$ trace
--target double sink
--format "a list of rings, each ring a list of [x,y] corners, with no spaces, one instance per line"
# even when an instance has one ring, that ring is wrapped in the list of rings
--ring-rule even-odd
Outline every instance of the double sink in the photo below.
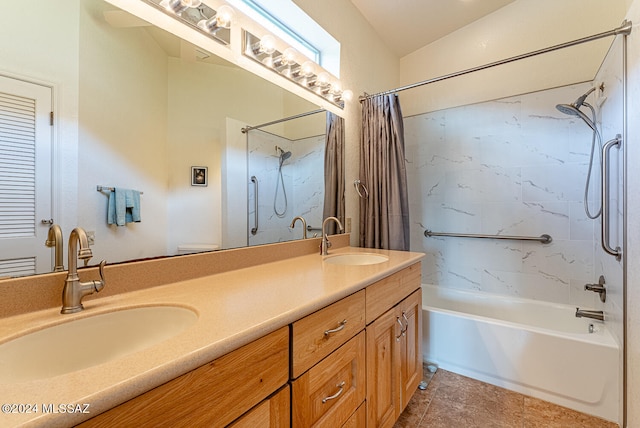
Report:
[[[0,383],[11,383],[45,379],[87,368],[114,360],[149,347],[176,336],[195,324],[199,317],[196,311],[183,306],[158,305],[123,308],[119,307],[109,312],[94,315],[77,317],[70,321],[66,321],[61,316],[61,322],[26,333],[0,344]],[[388,261],[388,257],[382,254],[353,252],[325,256],[322,264],[350,266],[358,266],[382,263]]]

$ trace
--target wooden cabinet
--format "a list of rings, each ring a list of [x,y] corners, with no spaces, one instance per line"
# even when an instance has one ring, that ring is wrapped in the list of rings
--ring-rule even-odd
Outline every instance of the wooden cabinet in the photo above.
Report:
[[[230,425],[229,428],[290,428],[290,391],[289,384],[270,397],[266,399],[246,414]]]
[[[400,341],[396,342],[400,348],[400,401],[401,405],[398,416],[406,407],[421,381],[423,376],[422,333],[422,290],[419,289],[401,303],[398,308],[402,317],[401,321],[405,323],[405,332]]]
[[[291,324],[91,419],[80,425],[85,427],[138,426],[142,425],[182,427],[200,426],[237,428],[340,427],[346,428],[375,427],[392,427],[410,399],[422,377],[421,316],[420,263],[416,263]]]
[[[314,365],[365,328],[365,291],[362,290],[314,313],[292,324],[292,377],[297,378]]]
[[[81,424],[84,427],[143,426],[191,427],[195,426],[224,427],[239,417],[287,383],[289,368],[289,327],[284,327],[276,331],[171,381],[130,400]]]
[[[362,428],[366,427],[366,405],[364,402],[345,423],[341,428]]]
[[[365,332],[361,332],[302,375],[292,383],[292,427],[339,427],[345,423],[359,406],[363,403],[366,393],[365,346]]]
[[[412,294],[382,314],[366,327],[367,345],[366,355],[367,361],[367,424],[368,428],[379,427],[392,427],[415,391],[422,378],[422,350],[421,346],[422,330],[421,293],[418,276],[417,288]],[[367,293],[367,309],[369,296]],[[403,271],[398,274],[408,274]]]
[[[328,306],[292,324],[292,372],[292,427],[341,427],[363,403],[366,395],[365,322],[365,291],[363,290]]]

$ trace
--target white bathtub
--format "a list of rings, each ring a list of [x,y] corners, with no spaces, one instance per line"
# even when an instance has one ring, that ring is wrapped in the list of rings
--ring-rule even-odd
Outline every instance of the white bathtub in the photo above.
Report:
[[[436,364],[441,368],[615,422],[619,422],[619,381],[618,377],[619,347],[603,322],[575,317],[575,307],[427,285],[423,285],[423,351],[425,360]],[[595,332],[589,334],[589,324],[594,324]]]

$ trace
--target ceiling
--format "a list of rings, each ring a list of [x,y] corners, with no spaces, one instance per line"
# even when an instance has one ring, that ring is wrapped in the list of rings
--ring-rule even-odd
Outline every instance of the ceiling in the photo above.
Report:
[[[391,50],[402,57],[442,37],[481,18],[510,3],[515,0],[351,0],[363,16],[368,20]]]

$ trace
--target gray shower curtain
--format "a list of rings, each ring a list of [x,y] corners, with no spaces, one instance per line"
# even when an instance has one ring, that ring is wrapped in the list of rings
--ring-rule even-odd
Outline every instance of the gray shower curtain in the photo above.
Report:
[[[323,219],[332,216],[337,217],[344,226],[345,214],[345,203],[344,192],[345,188],[344,165],[344,144],[345,140],[344,127],[344,119],[328,111],[326,117],[325,171],[325,179],[324,184],[325,188],[324,197]],[[328,224],[328,234],[336,234],[336,226],[334,222]]]
[[[368,197],[360,199],[360,247],[399,250],[409,250],[409,214],[405,158],[403,121],[398,96],[394,95],[382,95],[362,100],[362,122],[360,172],[360,179],[368,191]]]

